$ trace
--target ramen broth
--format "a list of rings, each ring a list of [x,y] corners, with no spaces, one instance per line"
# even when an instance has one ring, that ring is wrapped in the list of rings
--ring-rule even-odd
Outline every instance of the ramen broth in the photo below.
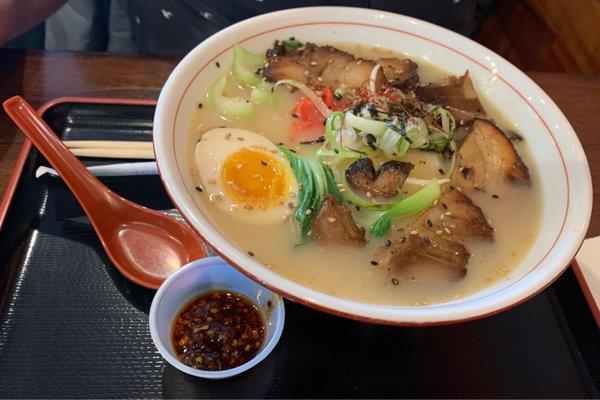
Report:
[[[494,230],[494,240],[467,238],[463,240],[470,254],[466,276],[458,277],[454,271],[434,263],[419,263],[400,269],[378,263],[375,254],[387,237],[377,237],[367,232],[367,244],[363,247],[318,245],[314,243],[303,244],[296,224],[290,220],[264,225],[245,222],[215,206],[204,193],[195,192],[196,201],[210,222],[242,251],[248,253],[272,270],[295,282],[325,293],[361,302],[385,305],[420,306],[454,300],[481,290],[507,277],[511,270],[525,255],[536,237],[541,206],[536,167],[524,141],[514,143],[515,148],[529,169],[532,185],[501,185],[487,188],[486,192],[472,191],[468,196],[480,207]],[[274,143],[282,143],[299,154],[312,158],[319,144],[305,145],[288,141],[290,126],[294,120],[290,112],[301,97],[301,93],[277,89],[277,102],[272,105],[256,105],[252,116],[246,119],[226,120],[219,116],[212,107],[205,106],[196,110],[189,133],[189,165],[194,165],[194,147],[205,131],[217,127],[242,128],[259,133]],[[439,175],[439,169],[446,167],[435,154],[417,150],[410,150],[401,160],[415,164],[410,177],[423,178]],[[418,70],[421,82],[436,81],[449,74],[419,60]],[[393,54],[382,50],[348,45],[335,45],[340,49],[370,59]],[[514,127],[487,99],[480,97],[489,117],[501,128],[510,129]],[[354,210],[353,215],[359,225],[368,226],[367,213]],[[230,96],[248,91],[230,82],[225,92]],[[416,217],[393,220],[393,228],[409,225]],[[414,189],[402,187],[409,195]]]

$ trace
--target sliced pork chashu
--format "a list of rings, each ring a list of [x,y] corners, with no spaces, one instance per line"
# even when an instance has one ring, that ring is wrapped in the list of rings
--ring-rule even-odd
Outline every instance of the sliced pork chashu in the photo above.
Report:
[[[266,79],[273,82],[283,79],[292,79],[310,86],[328,86],[334,89],[344,84],[350,87],[358,87],[368,82],[375,63],[371,61],[357,58],[350,54],[330,46],[319,46],[309,42],[297,49],[291,48],[277,41],[273,48],[267,50],[267,64],[263,72]],[[379,74],[378,81],[383,82],[383,74]]]
[[[365,229],[357,226],[352,216],[350,208],[331,195],[326,195],[318,211],[312,224],[310,235],[318,242],[322,244],[330,245],[334,244],[341,245],[362,246],[366,243],[365,238]]]
[[[381,247],[379,256],[382,262],[387,263],[392,267],[401,267],[425,260],[432,260],[440,264],[453,268],[461,274],[466,273],[466,266],[469,260],[469,252],[462,242],[462,238],[475,236],[489,238],[493,238],[493,229],[487,221],[481,209],[471,201],[469,197],[456,190],[450,190],[443,195],[434,206],[430,207],[409,226],[392,234],[392,239],[387,244]]]
[[[480,119],[475,119],[472,124],[469,132],[458,150],[456,166],[452,176],[452,182],[464,189],[473,189],[485,190],[488,185],[510,181],[529,182],[530,177],[527,166],[523,162],[510,141],[502,131],[489,121]]]
[[[467,122],[475,118],[486,118],[486,113],[478,97],[468,71],[464,75],[458,78],[454,77],[447,78],[444,82],[418,86],[415,91],[418,98],[425,102],[433,104],[442,104],[454,117],[458,122],[462,121]]]

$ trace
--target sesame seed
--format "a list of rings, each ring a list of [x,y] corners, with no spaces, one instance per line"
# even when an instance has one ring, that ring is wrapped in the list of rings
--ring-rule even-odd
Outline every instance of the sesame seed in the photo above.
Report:
[[[201,192],[203,191],[202,187],[198,186],[195,187],[196,191]]]
[[[332,223],[336,222],[336,218],[330,217],[329,216],[328,220],[331,224]]]
[[[308,77],[310,74],[308,70],[305,70],[304,73],[304,75]]]
[[[412,235],[416,235],[419,233],[415,230],[411,231],[410,230],[410,234]]]
[[[266,161],[262,160],[260,162],[263,166],[267,166],[268,165]]]
[[[374,266],[378,265],[378,262],[374,260],[373,260],[369,263],[372,263],[370,264]]]
[[[444,229],[444,230],[447,234],[451,234],[451,232],[447,227],[445,228]]]
[[[239,136],[237,138],[238,141],[244,141],[244,138]]]
[[[441,214],[440,217],[440,221],[444,219],[445,215],[443,214]]]
[[[406,237],[402,236],[404,237],[401,237],[398,239],[399,243],[402,243],[406,241]]]
[[[217,62],[219,61],[215,62],[216,67],[219,68],[221,67],[219,62]]]
[[[357,66],[358,65],[362,64],[363,60],[361,59],[360,59],[356,61]]]
[[[394,278],[393,279],[392,277],[391,282],[394,286],[397,286],[399,283],[398,279]]]
[[[315,66],[318,64],[316,61],[312,61],[311,63],[310,61],[310,65]]]
[[[198,103],[198,107],[200,110],[203,106],[203,104],[202,103]]]
[[[462,192],[462,188],[458,186],[457,185],[456,190],[459,190],[457,191]],[[475,188],[475,185],[474,186]]]
[[[435,231],[437,235],[441,235],[442,234],[442,230],[439,230],[439,229]]]
[[[330,59],[326,62],[329,64],[333,63],[333,61],[334,60]]]
[[[324,79],[320,76],[316,78],[318,79],[317,80],[320,82],[324,81],[322,80]]]
[[[312,211],[309,207],[305,212],[306,215],[310,215],[312,212]]]
[[[391,245],[391,240],[387,240],[382,244],[386,247],[390,247]]]
[[[497,199],[500,197],[496,194],[492,194],[492,197],[496,199]]]
[[[444,213],[446,214],[444,215],[450,216],[453,214],[449,211],[448,211]]]
[[[370,192],[366,192],[367,197],[370,198],[372,197],[372,194]]]
[[[448,206],[444,203],[440,204],[442,205],[442,208],[447,210],[448,208]]]
[[[243,166],[243,164],[239,163],[240,164],[236,164],[236,169],[241,169]]]
[[[252,257],[254,257],[255,253],[252,251],[247,251],[247,254]]]
[[[433,224],[431,220],[429,219],[428,218],[426,222],[428,226],[428,227],[432,227]]]

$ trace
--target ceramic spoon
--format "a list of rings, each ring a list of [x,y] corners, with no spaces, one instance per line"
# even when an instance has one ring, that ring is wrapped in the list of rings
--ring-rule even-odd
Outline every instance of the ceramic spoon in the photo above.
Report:
[[[116,267],[127,279],[149,288],[157,288],[170,273],[193,260],[205,257],[205,251],[197,234],[188,226],[162,214],[129,201],[111,191],[86,170],[85,166],[64,146],[58,137],[27,102],[18,95],[4,102],[4,108],[7,113],[56,170],[73,193],[88,216],[107,254]]]

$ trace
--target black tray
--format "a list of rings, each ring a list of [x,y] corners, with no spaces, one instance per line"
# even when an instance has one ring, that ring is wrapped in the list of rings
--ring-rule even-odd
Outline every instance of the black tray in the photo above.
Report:
[[[81,222],[82,210],[60,180],[52,177],[34,178],[34,170],[47,162],[34,150],[28,154],[5,221],[0,232],[0,397],[13,397],[597,397],[600,378],[600,333],[571,270],[567,270],[550,288],[516,308],[482,320],[446,327],[410,328],[375,326],[330,316],[287,301],[286,325],[281,341],[269,357],[249,372],[225,381],[210,381],[188,376],[165,363],[152,344],[147,325],[147,312],[154,293],[122,278],[105,255],[90,225]],[[46,120],[65,139],[89,138],[150,140],[154,106],[57,101],[43,113]],[[125,197],[155,209],[173,208],[157,176],[104,178],[105,184]]]

